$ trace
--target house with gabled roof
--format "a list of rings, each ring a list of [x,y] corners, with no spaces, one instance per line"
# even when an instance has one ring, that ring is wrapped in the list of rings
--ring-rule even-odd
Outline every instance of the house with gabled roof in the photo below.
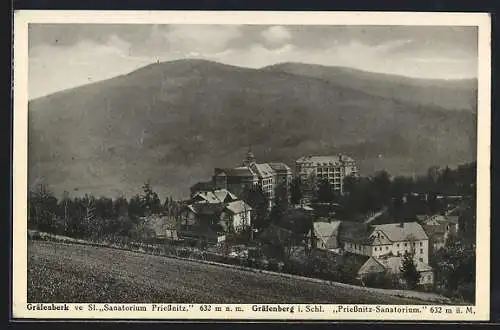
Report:
[[[182,208],[180,214],[180,228],[181,232],[190,232],[191,237],[197,232],[202,231],[211,232],[211,237],[222,236],[228,233],[238,232],[244,229],[251,227],[251,214],[252,208],[245,202],[229,191],[225,189],[216,189],[218,190],[202,191],[195,194]]]
[[[307,236],[311,238],[312,248],[320,249],[323,250],[336,251],[340,248],[339,241],[339,230],[341,221],[331,221],[329,222],[314,222],[311,230]]]
[[[429,239],[423,227],[417,222],[406,222],[404,223],[395,223],[379,225],[374,226],[367,242],[371,248],[371,255],[377,257],[389,255],[398,256],[402,256],[406,253],[413,253],[416,262],[422,262],[427,264],[429,261]]]
[[[421,224],[417,222],[405,222],[391,223],[376,225],[371,225],[361,222],[344,221],[340,223],[338,236],[340,245],[344,252],[370,257],[359,269],[358,274],[361,277],[371,273],[398,273],[403,256],[407,253],[412,254],[418,270],[421,274],[421,284],[433,283],[433,273],[432,268],[428,265],[429,261],[429,237]]]
[[[364,223],[350,222],[345,221],[340,224],[339,241],[344,251],[363,255],[376,257],[397,256],[402,256],[406,253],[412,253],[418,262],[428,263],[429,259],[429,239],[423,227],[417,222],[394,223],[370,226]]]
[[[367,276],[371,274],[381,274],[386,272],[387,270],[382,263],[375,258],[374,257],[370,257],[359,269],[357,273],[360,278]]]
[[[364,278],[372,274],[392,274],[401,275],[402,257],[388,256],[388,257],[380,258],[370,257],[359,269],[357,273],[360,279]],[[423,285],[432,284],[434,281],[434,276],[432,267],[425,263],[417,261],[415,264],[417,272],[420,274],[419,284]]]
[[[459,216],[453,215],[446,215],[436,214],[431,216],[423,215],[418,215],[417,217],[422,225],[424,229],[429,237],[430,242],[431,246],[434,251],[438,250],[446,245],[446,243],[450,237],[459,235]]]
[[[245,201],[241,200],[236,200],[230,202],[226,204],[222,212],[221,217],[222,221],[227,225],[228,231],[235,232],[239,232],[243,230],[247,229],[251,227],[251,214],[252,208]]]
[[[238,197],[229,191],[225,189],[218,189],[216,190],[214,189],[212,190],[196,192],[191,199],[191,203],[198,203],[203,202],[211,204],[218,204],[227,203],[238,200]]]

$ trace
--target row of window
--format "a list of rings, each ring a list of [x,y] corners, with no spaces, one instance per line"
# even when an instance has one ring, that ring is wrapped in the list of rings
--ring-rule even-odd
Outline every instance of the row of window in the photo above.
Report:
[[[336,174],[328,173],[324,173],[318,172],[317,175],[319,177],[327,178],[327,177],[331,178],[340,179],[342,176],[340,174],[334,173]]]
[[[317,168],[317,171],[320,172],[333,172],[340,173],[341,169],[342,168]]]
[[[374,251],[383,251],[383,247],[377,248],[378,247],[374,247]],[[389,246],[385,246],[385,250],[387,251],[389,250]],[[424,250],[422,249],[420,249],[420,254],[423,254],[424,252]],[[408,249],[405,249],[406,254],[408,251],[409,253]]]
[[[362,245],[354,244],[350,243],[349,246],[349,248],[356,250],[360,250],[362,249]],[[384,247],[374,247],[374,251],[384,251]],[[385,250],[389,252],[390,248],[389,246],[385,246]],[[424,254],[424,250],[422,248],[419,250],[420,254]],[[409,253],[408,249],[405,249],[406,254],[408,251]],[[423,245],[421,241],[420,244],[421,247]],[[405,243],[405,246],[409,245],[407,244],[409,243]],[[397,244],[397,247],[401,246],[399,245],[401,244]],[[414,244],[415,246],[415,243]],[[398,253],[399,255],[399,252]]]
[[[316,176],[321,179],[330,179],[328,180],[333,181],[335,182],[336,180],[336,183],[340,184],[341,180],[341,177],[337,176],[335,177],[319,174]]]
[[[262,185],[268,185],[273,183],[273,179],[263,179],[262,181]]]
[[[423,242],[419,242],[419,246],[423,246]],[[406,241],[404,244],[405,247],[409,245],[408,244]],[[416,242],[413,242],[413,246],[416,246]],[[395,246],[400,247],[400,244],[399,243]]]
[[[356,250],[361,250],[363,246],[361,245],[354,244],[354,246],[351,242],[350,247],[351,248],[355,247],[353,248]]]
[[[273,192],[271,191],[265,191],[263,192],[265,196],[269,198],[273,197]]]

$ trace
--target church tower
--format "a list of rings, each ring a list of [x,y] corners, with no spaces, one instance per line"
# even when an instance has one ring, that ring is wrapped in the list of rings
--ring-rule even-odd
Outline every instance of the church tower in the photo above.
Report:
[[[249,148],[245,159],[243,163],[243,166],[249,167],[253,164],[255,164],[255,157],[250,148]]]

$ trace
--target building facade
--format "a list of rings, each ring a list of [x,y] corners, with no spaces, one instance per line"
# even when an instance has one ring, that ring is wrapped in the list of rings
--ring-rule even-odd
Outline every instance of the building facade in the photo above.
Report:
[[[309,231],[308,236],[311,240],[311,247],[314,249],[326,250],[331,251],[337,251],[340,247],[338,239],[339,237],[338,233],[341,221],[333,221],[329,222],[314,222],[311,230]]]
[[[201,191],[195,194],[190,200],[182,209],[180,213],[179,223],[179,227],[182,233],[190,232],[192,237],[193,233],[202,234],[212,233],[221,237],[228,233],[236,233],[251,227],[251,214],[252,208],[246,203],[238,198],[226,189],[220,189],[211,191]]]
[[[332,186],[335,191],[340,194],[344,194],[344,178],[351,175],[358,176],[358,168],[355,161],[350,156],[339,154],[335,156],[304,156],[295,161],[295,175],[299,178],[302,183],[308,183],[310,186],[315,183],[326,179]]]
[[[292,169],[284,163],[267,163],[275,172],[275,179],[276,191],[279,189],[284,189],[284,193],[285,193],[288,201],[290,201],[290,193],[293,176]]]
[[[358,271],[358,278],[363,279],[367,277],[371,274],[394,274],[399,275],[401,271],[402,259],[398,257],[394,257],[378,258],[370,257],[360,268]],[[434,281],[434,276],[433,269],[429,265],[422,262],[415,262],[416,269],[420,276],[419,281],[419,285],[432,285]],[[401,278],[401,282],[405,283],[404,282]]]
[[[369,275],[371,273],[383,273],[400,274],[400,267],[405,254],[412,254],[417,270],[420,274],[420,284],[425,285],[433,283],[434,279],[433,269],[429,264],[429,239],[422,225],[417,222],[395,223],[376,225],[371,225],[350,223],[349,225],[342,227],[344,222],[340,225],[339,236],[339,242],[345,252],[369,257],[365,264],[359,269],[358,274],[361,277]]]
[[[417,216],[424,229],[429,237],[430,244],[433,250],[436,251],[444,247],[449,240],[453,237],[457,237],[460,235],[459,220],[459,216],[449,216],[436,214],[429,216]]]
[[[423,227],[418,222],[408,222],[404,223],[395,223],[371,226],[364,236],[356,237],[350,237],[346,235],[342,235],[340,239],[344,250],[351,253],[364,255],[369,257],[382,258],[390,256],[401,257],[408,253],[413,254],[415,262],[428,264],[429,260],[429,239]]]
[[[225,206],[223,210],[221,215],[221,219],[227,224],[227,228],[229,232],[240,232],[251,227],[251,214],[252,208],[242,200],[238,200],[229,203]]]
[[[273,206],[278,189],[284,183],[286,198],[289,199],[290,186],[292,179],[292,169],[285,164],[281,163],[257,163],[252,152],[249,150],[242,165],[234,168],[215,168],[213,178],[213,184],[216,189],[227,189],[236,195],[240,198],[244,198],[245,190],[254,187],[260,187],[262,190],[268,202],[269,209]]]

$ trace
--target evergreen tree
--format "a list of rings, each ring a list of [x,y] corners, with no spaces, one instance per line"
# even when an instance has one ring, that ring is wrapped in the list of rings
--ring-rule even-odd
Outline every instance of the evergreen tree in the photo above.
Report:
[[[282,182],[277,184],[275,191],[274,204],[279,206],[284,210],[288,209],[289,205],[289,202],[288,189],[285,183]]]
[[[82,234],[87,237],[91,237],[93,238],[100,237],[102,232],[102,224],[100,220],[96,215],[96,201],[94,197],[87,194],[81,199],[82,215],[83,213],[82,224],[84,229]]]
[[[128,206],[128,213],[133,222],[137,222],[139,218],[145,215],[145,212],[142,201],[141,196],[137,195],[136,195],[130,199]]]
[[[114,213],[116,217],[124,216],[128,216],[129,209],[128,211],[129,204],[126,198],[122,196],[121,196],[114,200],[113,203],[113,213]]]
[[[319,181],[315,193],[316,191],[315,197],[317,201],[324,203],[330,203],[336,201],[336,196],[333,187],[327,179],[322,179],[324,180]]]
[[[405,281],[409,288],[412,289],[416,288],[420,280],[420,274],[417,270],[416,265],[413,258],[413,254],[409,253],[405,253],[402,260],[402,264],[400,268],[401,273],[402,277]]]
[[[245,188],[243,199],[252,207],[252,226],[257,229],[260,229],[266,227],[268,223],[268,202],[267,198],[262,190],[263,189],[259,186]]]
[[[448,295],[457,296],[465,299],[474,303],[475,296],[476,268],[476,252],[474,246],[462,240],[454,240],[448,242],[444,247],[436,252],[432,259],[436,270],[436,281],[438,286]]]
[[[116,216],[114,212],[113,201],[111,198],[103,197],[101,197],[95,200],[95,214],[100,218],[108,220]]]
[[[48,186],[44,184],[39,184],[34,190],[30,191],[28,199],[29,208],[28,212],[28,225],[42,231],[50,232],[55,230],[55,222],[58,211],[58,201],[57,199],[50,190]]]
[[[280,223],[286,210],[286,209],[282,203],[275,201],[275,202],[271,209],[269,216],[270,221],[273,223]]]
[[[161,201],[157,193],[152,190],[149,180],[142,186],[143,192],[141,196],[141,201],[142,207],[146,215],[157,214],[161,213],[162,208]]]
[[[62,220],[61,232],[64,234],[67,234],[71,221],[70,216],[72,204],[72,201],[69,195],[69,192],[65,191],[64,192],[62,198],[59,203],[59,214]]]
[[[372,181],[373,188],[375,192],[375,196],[377,197],[376,204],[376,208],[380,208],[389,204],[391,200],[391,186],[392,184],[389,173],[385,171],[381,171],[376,173]]]
[[[291,204],[294,205],[300,204],[303,197],[303,196],[300,179],[296,176],[292,181],[290,189],[290,195]]]

